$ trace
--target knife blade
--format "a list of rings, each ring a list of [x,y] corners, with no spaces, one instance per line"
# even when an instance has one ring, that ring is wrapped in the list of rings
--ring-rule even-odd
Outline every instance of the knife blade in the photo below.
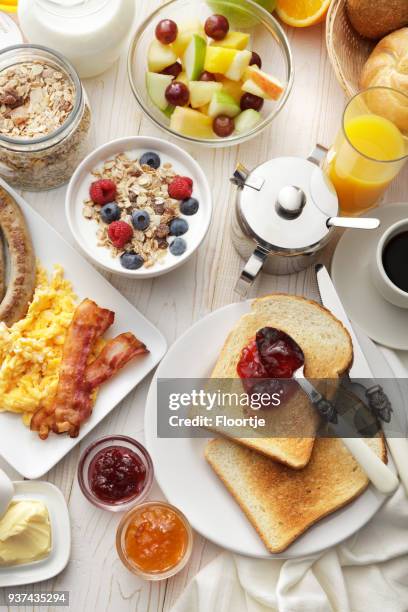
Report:
[[[352,367],[349,372],[350,378],[363,378],[375,392],[379,389],[382,397],[387,399],[379,386],[373,378],[372,370],[362,350],[352,326],[327,270],[322,264],[316,264],[315,269],[318,288],[322,304],[336,316],[343,324],[350,334],[353,345],[354,358]],[[386,437],[387,442],[407,495],[408,495],[408,440],[405,438]],[[370,389],[367,389],[366,394],[370,401]]]
[[[318,264],[315,269],[319,291],[322,303],[333,315],[341,321],[348,331],[352,339],[354,356],[353,364],[349,372],[351,378],[357,378],[371,379],[373,378],[371,369],[358,341],[347,315],[331,279],[325,266]]]

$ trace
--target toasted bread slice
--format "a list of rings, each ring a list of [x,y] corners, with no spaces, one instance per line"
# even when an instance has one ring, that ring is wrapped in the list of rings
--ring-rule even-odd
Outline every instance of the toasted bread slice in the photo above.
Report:
[[[241,507],[271,553],[282,552],[314,523],[352,501],[365,490],[369,480],[340,440],[333,438],[320,438],[316,440],[310,461],[306,467],[301,470],[293,470],[262,455],[224,438],[219,438],[208,443],[205,452],[206,459]],[[386,448],[382,437],[365,440],[385,463],[387,459]]]
[[[273,294],[252,301],[251,312],[242,317],[230,333],[222,349],[212,374],[213,378],[238,378],[236,369],[242,349],[254,338],[258,330],[266,326],[276,327],[291,336],[303,350],[305,357],[305,375],[311,379],[330,379],[331,383],[324,391],[329,398],[335,393],[335,382],[338,377],[349,369],[353,360],[352,342],[349,334],[342,324],[329,311],[313,301],[300,297],[283,294]],[[304,467],[310,459],[316,431],[319,425],[319,419],[315,410],[306,399],[303,392],[299,390],[291,400],[273,409],[273,418],[280,423],[280,437],[265,437],[264,433],[248,428],[236,441],[296,469]],[[228,437],[231,429],[218,427],[212,430]],[[267,411],[263,411],[262,417],[267,416]],[[303,437],[298,437],[300,431]]]

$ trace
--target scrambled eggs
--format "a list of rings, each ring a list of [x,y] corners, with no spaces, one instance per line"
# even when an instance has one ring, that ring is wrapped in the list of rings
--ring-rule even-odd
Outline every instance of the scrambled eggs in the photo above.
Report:
[[[41,404],[45,405],[52,400],[56,391],[63,348],[67,331],[76,308],[76,296],[69,281],[65,280],[62,266],[56,266],[50,280],[42,267],[38,267],[36,287],[32,302],[25,317],[8,328],[4,323],[0,323],[0,411],[9,411],[22,414],[25,424],[29,425],[32,414]]]

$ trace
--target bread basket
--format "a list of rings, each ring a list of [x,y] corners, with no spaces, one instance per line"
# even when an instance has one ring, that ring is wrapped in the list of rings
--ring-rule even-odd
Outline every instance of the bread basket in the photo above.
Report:
[[[342,87],[349,96],[355,95],[360,89],[359,84],[360,75],[367,59],[375,45],[375,42],[367,39],[358,34],[351,25],[347,15],[346,4],[346,0],[333,0],[329,9],[326,21],[326,43],[329,57],[338,81]]]

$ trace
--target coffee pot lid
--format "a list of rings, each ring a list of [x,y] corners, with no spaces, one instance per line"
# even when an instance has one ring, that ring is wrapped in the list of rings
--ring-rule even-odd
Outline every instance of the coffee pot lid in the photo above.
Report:
[[[302,251],[322,241],[329,232],[328,219],[338,214],[338,200],[334,187],[313,158],[305,159],[294,157],[278,157],[264,163],[249,172],[239,164],[232,180],[239,186],[238,203],[241,219],[255,240],[267,248],[278,250]]]

